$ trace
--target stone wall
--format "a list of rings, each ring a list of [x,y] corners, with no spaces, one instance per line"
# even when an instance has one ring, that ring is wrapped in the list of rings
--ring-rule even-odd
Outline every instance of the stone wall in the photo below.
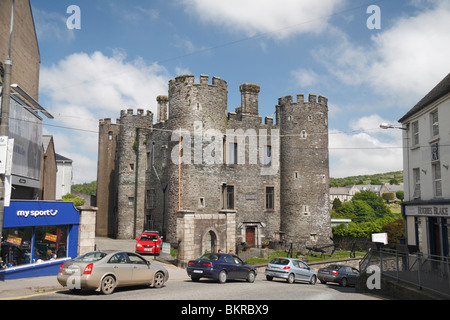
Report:
[[[82,255],[95,250],[95,246],[96,242],[95,243],[96,232],[95,234],[96,226],[96,218],[97,208],[88,206],[82,206],[77,208],[80,212],[79,238],[78,243],[78,255]]]

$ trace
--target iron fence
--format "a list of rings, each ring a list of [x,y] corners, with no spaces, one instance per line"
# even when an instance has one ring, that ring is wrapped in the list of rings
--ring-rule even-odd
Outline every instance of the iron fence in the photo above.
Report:
[[[449,257],[426,255],[422,253],[416,253],[412,254],[398,250],[383,249],[379,250],[375,249],[370,249],[368,253],[360,263],[360,271],[365,273],[369,266],[375,266],[380,267],[381,275],[389,277],[398,281],[402,281],[416,286],[421,289],[425,289],[442,294],[444,294],[450,297],[450,266]]]

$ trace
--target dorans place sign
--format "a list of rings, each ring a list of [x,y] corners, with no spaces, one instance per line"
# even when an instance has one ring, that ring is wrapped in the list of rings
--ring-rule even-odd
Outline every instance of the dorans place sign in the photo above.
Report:
[[[47,201],[11,201],[10,206],[5,208],[4,221],[4,228],[19,227],[41,226],[62,225],[68,225],[79,224],[80,216],[79,212],[75,208],[72,202],[63,202],[57,201],[53,202]]]
[[[424,216],[445,217],[450,217],[450,205],[448,204],[446,205],[422,205],[406,206],[405,208],[405,212],[407,216]]]

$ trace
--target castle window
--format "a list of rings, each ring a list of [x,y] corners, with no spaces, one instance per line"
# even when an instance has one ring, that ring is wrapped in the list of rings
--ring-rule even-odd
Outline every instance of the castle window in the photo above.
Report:
[[[151,152],[147,152],[146,170],[149,171],[152,169],[152,156]]]
[[[198,207],[201,208],[205,208],[205,199],[204,197],[200,197],[199,200],[199,202]]]
[[[130,197],[132,196],[128,197],[128,205],[129,207],[133,207],[134,205],[134,197]]]
[[[294,179],[299,179],[299,172],[295,171],[294,174]]]
[[[266,187],[265,192],[266,203],[265,204],[265,209],[272,210],[274,209],[274,187]]]
[[[223,209],[234,209],[235,207],[234,190],[234,186],[227,185],[223,184],[225,185],[222,185],[222,205]]]
[[[302,130],[301,134],[301,138],[304,139],[306,139],[307,138],[307,134],[306,130]]]
[[[315,233],[311,233],[310,236],[310,240],[315,242],[316,241],[318,240],[317,234]]]
[[[229,146],[228,155],[228,164],[237,164],[238,162],[238,144],[233,142],[232,142],[227,146]]]
[[[130,172],[134,172],[135,168],[135,164],[134,163],[130,163],[129,166],[129,170]]]
[[[304,217],[305,216],[310,216],[309,207],[310,206],[304,205],[302,207]]]
[[[111,141],[113,140],[113,133],[114,132],[110,131],[108,133],[108,140]]]
[[[308,117],[308,121],[311,122],[312,121],[312,117],[310,114]]]
[[[268,146],[264,146],[264,166],[271,166],[272,154],[272,149],[270,145],[266,145]]]
[[[146,208],[149,209],[154,209],[156,206],[156,193],[155,189],[148,189],[150,190],[146,190]]]

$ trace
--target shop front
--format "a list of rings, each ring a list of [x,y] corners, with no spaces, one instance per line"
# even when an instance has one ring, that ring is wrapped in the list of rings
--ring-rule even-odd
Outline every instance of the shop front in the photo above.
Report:
[[[72,202],[26,201],[11,201],[9,207],[5,207],[1,249],[1,259],[4,263],[0,269],[0,280],[56,275],[62,262],[69,260],[77,256],[78,246],[78,238],[80,219],[80,213],[75,208]]]
[[[412,202],[404,204],[404,209],[407,225],[407,230],[408,244],[416,246],[418,251],[428,255],[450,257],[450,203],[447,199],[443,201],[432,201]]]

